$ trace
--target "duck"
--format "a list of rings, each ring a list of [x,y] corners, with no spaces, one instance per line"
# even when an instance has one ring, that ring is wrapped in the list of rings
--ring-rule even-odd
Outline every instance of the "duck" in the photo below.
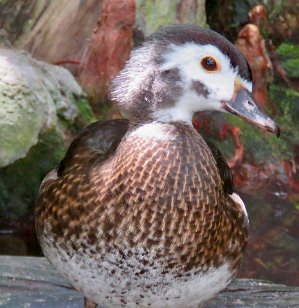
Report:
[[[42,180],[36,204],[36,231],[43,253],[50,262],[84,297],[84,307],[197,307],[220,292],[236,277],[248,239],[249,223],[245,205],[235,189],[231,172],[222,154],[215,146],[204,139],[192,126],[192,118],[195,112],[210,110],[231,113],[279,137],[280,131],[278,124],[260,110],[252,97],[252,77],[250,68],[245,58],[232,43],[216,32],[193,25],[173,25],[165,27],[148,37],[143,44],[134,49],[124,67],[111,84],[111,100],[116,103],[126,118],[93,123],[86,128],[73,140],[60,164]]]

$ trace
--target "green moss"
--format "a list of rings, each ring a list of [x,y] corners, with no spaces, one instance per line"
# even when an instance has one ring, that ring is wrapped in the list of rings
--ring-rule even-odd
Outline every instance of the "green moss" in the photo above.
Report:
[[[178,21],[177,15],[178,5],[179,1],[171,0],[137,0],[137,11],[142,13],[146,30],[145,31],[146,36],[154,32],[163,26],[177,23]],[[191,11],[186,10],[181,17],[183,23],[197,24],[203,26],[207,26],[206,21],[205,6],[203,1],[198,1],[196,11],[189,10]]]
[[[39,142],[36,146],[32,147],[26,157],[18,160],[11,165],[4,168],[0,169],[0,220],[12,220],[14,221],[28,215],[33,215],[35,200],[41,182],[43,178],[50,170],[54,168],[63,156],[65,151],[63,139],[57,131],[54,130],[40,136]]]
[[[79,113],[82,118],[86,123],[87,124],[89,124],[96,121],[97,120],[95,116],[87,99],[81,97],[75,101],[75,103],[79,111]]]
[[[281,140],[276,138],[275,136],[263,131],[251,124],[246,122],[242,119],[238,117],[231,115],[227,115],[228,119],[227,121],[233,125],[239,127],[241,131],[240,134],[241,141],[244,145],[245,149],[245,154],[248,159],[253,159],[257,163],[261,163],[271,159],[275,160],[279,153],[273,153],[273,148],[272,143],[275,144],[280,142]]]
[[[144,15],[145,23],[149,33],[153,33],[163,25],[172,24],[174,23],[176,16],[176,1],[169,0],[161,1],[157,0],[151,1],[145,0],[140,2],[140,7]]]
[[[294,90],[280,85],[272,84],[270,87],[269,92],[271,101],[277,106],[279,107],[279,114],[277,118],[282,130],[283,135],[283,139],[290,144],[294,144],[298,143],[299,137],[299,124],[298,120],[299,108],[299,93]]]
[[[282,133],[279,139],[274,136],[255,127],[251,124],[245,122],[242,119],[232,115],[227,115],[227,121],[233,125],[241,128],[241,141],[244,145],[246,155],[251,157],[258,163],[262,163],[266,161],[280,159],[287,159],[293,156],[292,145],[298,143],[299,137],[299,123],[297,118],[299,113],[299,93],[292,89],[286,88],[278,84],[271,84],[269,88],[269,94],[271,103],[278,108],[277,114],[271,116],[280,125]],[[230,149],[231,143],[222,143],[218,144],[222,150],[227,154]],[[265,113],[270,114],[270,110],[266,110]]]
[[[17,95],[14,101],[6,96],[10,94],[13,95],[13,93],[7,92],[6,94],[4,89],[0,95],[1,108],[0,115],[0,138],[1,142],[0,159],[0,166],[6,166],[17,158],[25,156],[29,148],[36,143],[38,131],[40,130],[39,117],[38,111],[35,113],[28,111],[29,107],[25,104],[26,107],[22,106],[22,101],[18,99]],[[2,86],[1,90],[3,90]]]
[[[240,138],[245,148],[245,153],[247,161],[253,160],[257,163],[263,163],[270,160],[271,161],[289,159],[293,157],[293,145],[298,143],[299,137],[299,123],[298,119],[299,109],[299,93],[294,90],[281,85],[277,82],[270,85],[269,90],[269,97],[272,105],[274,106],[275,114],[271,114],[271,110],[265,110],[265,113],[270,115],[280,126],[281,130],[281,137],[277,138],[273,135],[258,128],[253,125],[246,122],[240,118],[230,114],[221,115],[226,118],[221,121],[229,123],[240,128]],[[221,141],[215,139],[217,128],[212,134],[213,137],[207,137],[218,146],[227,158],[232,157],[234,149],[234,144],[232,138],[227,138]],[[219,127],[217,126],[211,122],[210,127]]]
[[[287,74],[290,78],[299,78],[299,45],[297,45],[289,43],[283,43],[278,47],[277,52],[281,61],[282,67],[286,70]]]
[[[214,140],[212,141],[221,151],[227,159],[231,158],[233,156],[234,144],[233,138],[230,136],[227,137],[229,138],[226,138],[220,141],[218,140]]]
[[[94,122],[98,120],[95,116],[87,99],[83,97],[80,97],[74,101],[76,106],[78,110],[78,115],[72,119],[67,119],[66,117],[60,116],[59,119],[59,123],[65,131],[69,131],[73,136],[77,135],[81,130],[89,124]]]
[[[282,43],[276,50],[279,56],[289,58],[294,58],[299,57],[299,45],[295,45],[290,43]]]
[[[283,67],[284,67],[287,73],[290,78],[299,78],[299,58],[297,59],[290,59],[286,61],[283,63]]]
[[[270,115],[279,125],[281,129],[281,137],[277,138],[273,135],[258,128],[253,125],[246,122],[240,118],[230,114],[222,115],[225,117],[224,121],[240,128],[240,138],[245,148],[245,154],[248,161],[253,160],[257,163],[263,163],[270,160],[274,161],[276,160],[289,159],[293,157],[293,145],[298,144],[299,136],[299,123],[298,119],[299,109],[299,93],[292,89],[288,88],[276,82],[269,85],[269,98],[272,106],[274,106],[275,114],[271,114],[271,110],[265,110],[265,113]],[[234,146],[232,138],[227,138],[222,141],[213,140],[225,155],[227,158],[232,157]],[[211,135],[216,136],[216,132]],[[211,122],[211,126],[215,126]]]

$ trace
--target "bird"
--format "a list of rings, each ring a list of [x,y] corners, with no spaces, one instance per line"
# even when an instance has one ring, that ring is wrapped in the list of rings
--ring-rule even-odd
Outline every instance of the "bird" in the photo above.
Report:
[[[93,123],[86,128],[74,139],[60,163],[42,181],[36,203],[36,231],[43,253],[54,267],[69,281],[72,286],[84,295],[84,307],[197,307],[220,292],[235,278],[243,256],[249,233],[249,221],[245,206],[234,185],[231,172],[221,152],[212,144],[204,139],[192,126],[192,118],[195,112],[210,110],[231,113],[279,137],[280,131],[278,124],[260,110],[252,97],[252,75],[245,57],[225,38],[212,30],[193,25],[171,25],[158,30],[132,51],[129,59],[117,77],[111,82],[110,99],[116,103],[126,118]]]

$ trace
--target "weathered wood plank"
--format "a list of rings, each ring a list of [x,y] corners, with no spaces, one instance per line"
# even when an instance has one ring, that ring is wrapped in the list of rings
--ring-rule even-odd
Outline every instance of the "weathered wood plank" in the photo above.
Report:
[[[83,297],[69,285],[67,281],[59,275],[55,269],[51,266],[45,258],[0,256],[0,307],[6,307],[10,308],[23,307],[37,308],[41,307],[54,308],[79,308],[83,307]],[[238,279],[214,299],[205,304],[203,308],[263,308],[267,307],[276,308],[292,308],[299,307],[299,287],[292,287],[283,285],[279,285],[264,281],[247,279]]]
[[[61,277],[58,273],[49,263],[45,258],[27,257],[18,257],[0,256],[0,307],[10,308],[23,307],[37,308],[41,307],[56,308],[83,308],[83,299],[80,293],[73,289],[64,278]]]

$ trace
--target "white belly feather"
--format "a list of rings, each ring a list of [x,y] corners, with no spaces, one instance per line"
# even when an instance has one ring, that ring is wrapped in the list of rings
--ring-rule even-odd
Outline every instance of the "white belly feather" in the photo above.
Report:
[[[84,293],[84,295],[95,302],[101,307],[119,307],[123,306],[128,307],[197,307],[201,303],[212,297],[227,286],[233,277],[228,262],[219,267],[207,269],[204,273],[195,273],[191,271],[179,277],[175,271],[165,271],[163,267],[157,261],[148,259],[145,255],[143,249],[135,249],[135,251],[130,253],[130,257],[125,259],[117,253],[113,253],[105,254],[101,259],[95,259],[84,255],[75,254],[71,257],[66,254],[64,250],[54,248],[48,238],[43,239],[43,249],[44,253],[51,262],[71,283],[76,289]],[[119,266],[121,258],[123,263]]]

